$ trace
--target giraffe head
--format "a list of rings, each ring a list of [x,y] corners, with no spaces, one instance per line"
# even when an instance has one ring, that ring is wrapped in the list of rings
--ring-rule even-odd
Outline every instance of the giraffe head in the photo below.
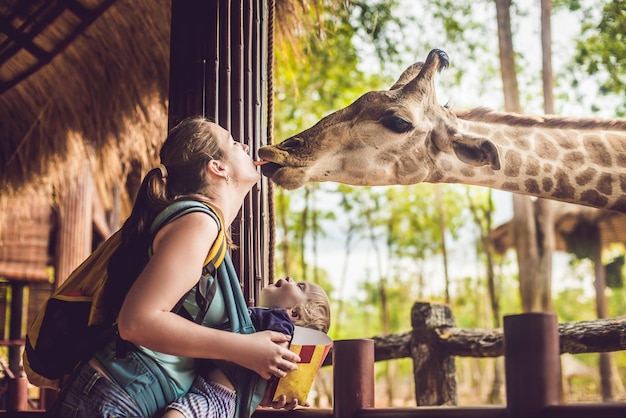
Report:
[[[451,110],[437,102],[434,81],[436,73],[449,66],[448,56],[442,50],[432,50],[424,63],[416,63],[409,67],[389,90],[368,92],[348,106],[325,117],[312,127],[289,138],[278,144],[261,147],[258,152],[260,158],[270,162],[262,167],[262,172],[280,186],[287,189],[295,189],[309,182],[330,181],[354,185],[371,185],[414,184],[437,177],[438,165],[455,164],[459,161],[476,167],[488,165],[495,170],[501,169],[497,147],[488,139],[459,132],[456,115]]]

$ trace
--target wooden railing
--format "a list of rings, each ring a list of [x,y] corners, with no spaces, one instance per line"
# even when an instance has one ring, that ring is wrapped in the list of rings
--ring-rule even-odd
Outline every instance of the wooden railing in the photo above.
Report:
[[[574,323],[558,323],[554,314],[534,313],[505,316],[503,329],[484,330],[456,328],[449,306],[421,302],[414,305],[411,317],[413,330],[407,333],[369,339],[343,340],[334,342],[332,351],[333,377],[333,409],[303,408],[292,411],[258,410],[252,418],[408,418],[451,417],[546,418],[626,418],[626,403],[562,404],[560,361],[560,353],[606,352],[626,349],[626,317]],[[454,356],[495,357],[502,355],[505,360],[506,392],[506,406],[457,407]],[[374,362],[404,357],[413,357],[417,406],[401,408],[374,408]],[[42,417],[44,413],[40,412],[0,411],[0,417]]]

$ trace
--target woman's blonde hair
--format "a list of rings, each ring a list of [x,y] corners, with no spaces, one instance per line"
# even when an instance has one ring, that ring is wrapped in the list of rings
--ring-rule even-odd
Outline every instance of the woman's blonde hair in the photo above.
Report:
[[[292,311],[296,314],[298,319],[294,320],[294,324],[300,326],[313,329],[327,333],[330,327],[330,304],[329,299],[326,293],[320,286],[313,284],[309,284],[309,288],[307,292],[307,300],[293,307]]]

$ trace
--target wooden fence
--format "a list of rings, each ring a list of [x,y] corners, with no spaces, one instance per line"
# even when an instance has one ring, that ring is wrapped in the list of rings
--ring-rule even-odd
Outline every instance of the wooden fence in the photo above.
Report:
[[[626,317],[573,323],[557,323],[555,314],[531,313],[505,316],[503,329],[484,330],[456,328],[449,307],[440,304],[416,303],[413,308],[411,318],[413,330],[407,333],[369,339],[343,340],[335,341],[332,352],[333,376],[333,409],[303,408],[292,411],[259,410],[254,413],[253,418],[406,418],[410,417],[469,418],[562,418],[626,418],[626,403],[564,404],[561,400],[560,353],[606,352],[626,349]],[[506,406],[464,407],[452,406],[457,402],[454,356],[495,357],[502,355],[505,360],[506,390]],[[374,362],[404,357],[413,357],[417,407],[374,408]],[[46,413],[39,411],[17,411],[26,407],[8,401],[12,411],[0,412],[0,417],[43,417]],[[20,387],[24,382],[16,378],[12,387]]]

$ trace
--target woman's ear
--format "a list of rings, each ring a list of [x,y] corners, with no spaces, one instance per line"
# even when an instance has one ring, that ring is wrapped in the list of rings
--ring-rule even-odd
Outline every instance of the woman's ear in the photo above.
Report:
[[[219,160],[217,160],[211,159],[207,164],[207,169],[208,169],[210,173],[214,174],[214,175],[223,177],[225,176],[224,172],[224,168],[222,164]]]

